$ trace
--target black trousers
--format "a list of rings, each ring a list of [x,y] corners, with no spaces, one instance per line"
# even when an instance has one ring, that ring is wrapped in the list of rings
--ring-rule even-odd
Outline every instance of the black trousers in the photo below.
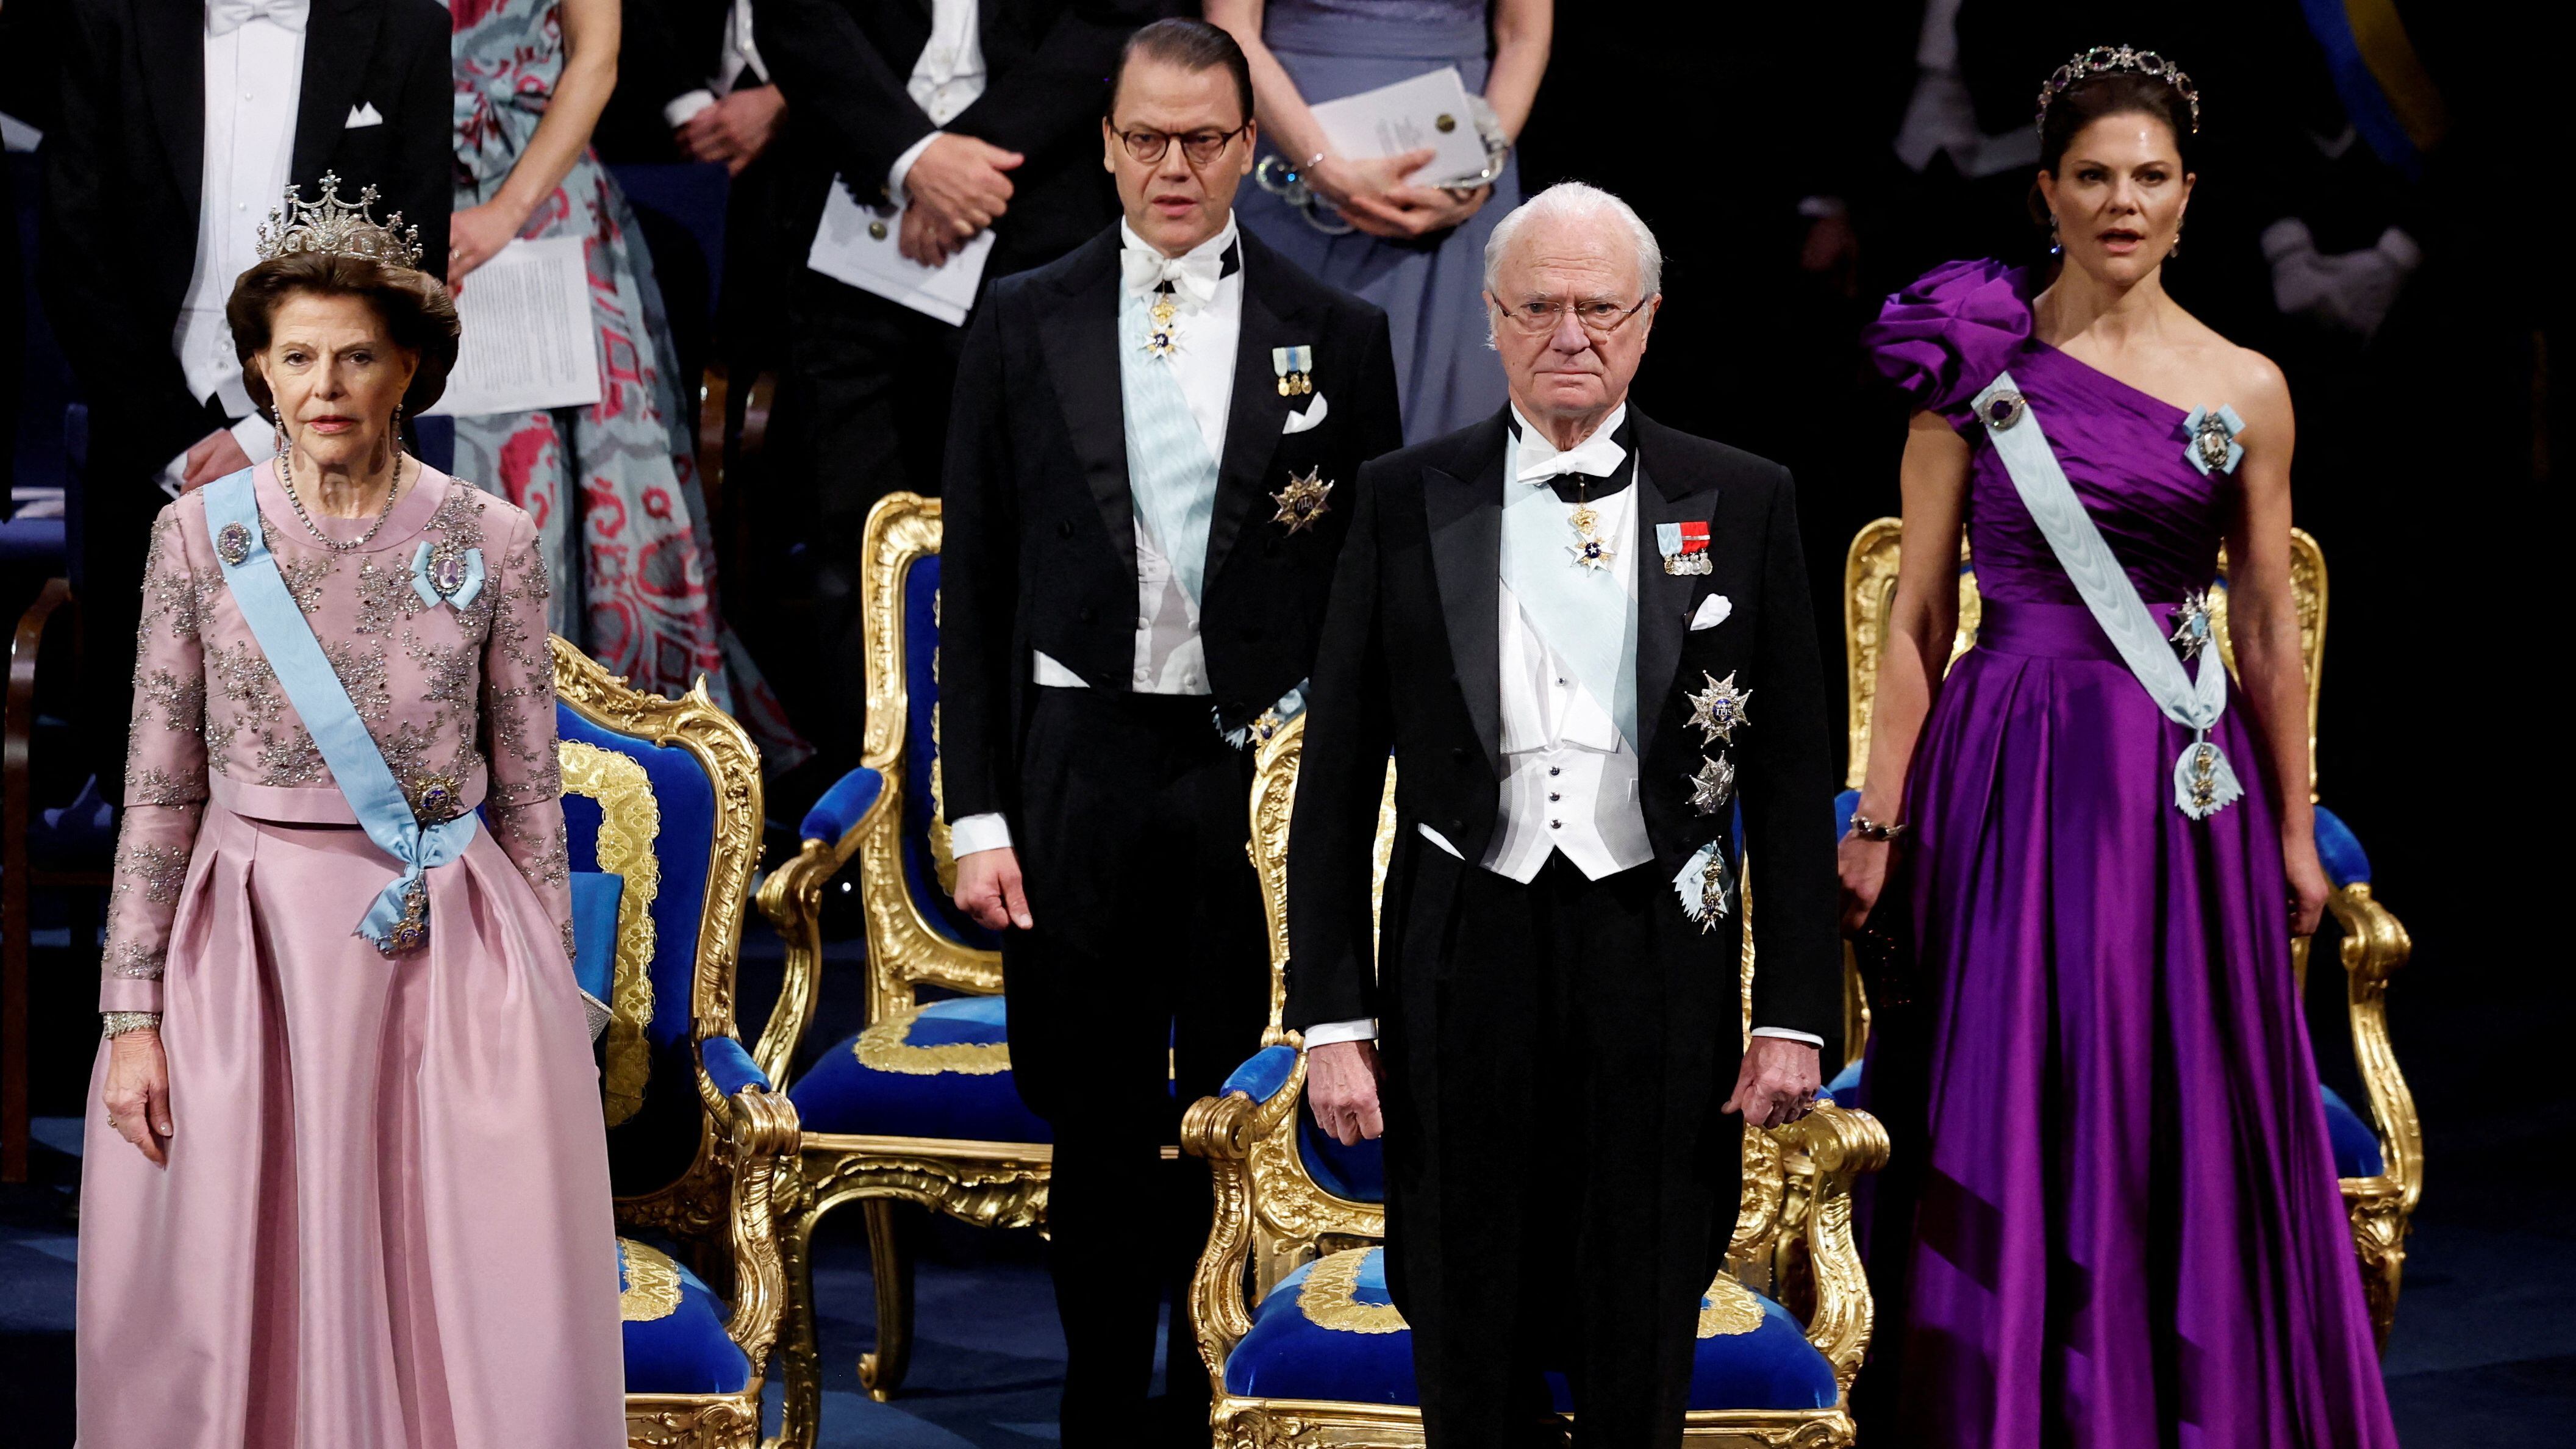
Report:
[[[837,771],[860,760],[866,711],[860,582],[866,565],[859,548],[865,517],[879,499],[898,490],[939,495],[949,410],[963,330],[803,268],[801,250],[787,296],[786,364],[780,375],[763,480],[747,497],[752,565],[765,587],[743,593],[731,613],[756,657],[772,663],[771,678],[792,721]]]
[[[1068,1354],[1060,1423],[1066,1449],[1207,1442],[1208,1380],[1194,1350],[1185,1285],[1209,1230],[1212,1193],[1198,1160],[1161,1161],[1186,1105],[1211,1094],[1259,1045],[1269,994],[1267,929],[1247,849],[1251,757],[1218,738],[1206,699],[1039,688],[1023,757],[1018,848],[1035,927],[1006,936],[1004,951],[1014,1069],[1021,1095],[1055,1128],[1050,1203],[1051,1264]],[[1171,1303],[1164,1406],[1149,1406],[1157,1310]]]
[[[1740,1062],[1740,1009],[1731,930],[1705,935],[1683,916],[1664,871],[1650,864],[1593,882],[1559,854],[1526,886],[1430,850],[1418,850],[1407,900],[1397,1017],[1387,1025],[1390,1286],[1411,1327],[1429,1449],[1478,1449],[1563,1442],[1547,1403],[1544,1370],[1565,1372],[1575,1399],[1574,1443],[1587,1449],[1662,1449],[1680,1442],[1699,1299],[1722,1260],[1739,1201],[1741,1120],[1719,1113]]]

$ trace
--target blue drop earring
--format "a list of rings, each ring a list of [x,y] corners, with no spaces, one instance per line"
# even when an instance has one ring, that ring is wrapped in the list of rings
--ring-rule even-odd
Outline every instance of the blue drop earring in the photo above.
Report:
[[[2049,232],[2050,236],[2049,255],[2053,257],[2060,257],[2064,254],[2059,232],[2059,220],[2052,211],[2049,221]]]

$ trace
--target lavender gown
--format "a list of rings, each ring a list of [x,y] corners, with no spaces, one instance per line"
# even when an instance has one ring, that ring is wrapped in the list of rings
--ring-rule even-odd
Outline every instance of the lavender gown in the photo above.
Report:
[[[2171,771],[2188,735],[2162,716],[2080,602],[1966,404],[2008,366],[2096,524],[2149,605],[2169,606],[2211,578],[2236,482],[2187,463],[2182,412],[2032,338],[2029,275],[1977,261],[1942,266],[1890,301],[1867,339],[1882,372],[1970,437],[1973,452],[1965,519],[1984,607],[1979,640],[1942,683],[1909,772],[1906,817],[1919,832],[1909,869],[1918,992],[1915,1051],[1875,1053],[1862,1098],[1929,1132],[1918,1199],[1882,1198],[1877,1261],[1909,1276],[1878,1327],[1895,1360],[1894,1421],[1868,1425],[1873,1441],[1991,1448],[2395,1445],[2289,959],[2276,789],[2252,716],[2234,696],[2214,733],[2249,792],[2206,822],[2175,807]]]

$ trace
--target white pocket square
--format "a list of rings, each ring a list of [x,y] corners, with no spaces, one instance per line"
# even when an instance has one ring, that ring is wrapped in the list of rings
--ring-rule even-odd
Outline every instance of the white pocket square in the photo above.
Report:
[[[1710,628],[1722,622],[1732,614],[1731,602],[1724,594],[1712,594],[1704,598],[1691,618],[1688,627],[1692,631]]]
[[[370,102],[362,102],[353,107],[345,124],[345,128],[356,128],[383,125],[383,118]]]
[[[1463,860],[1463,855],[1446,837],[1426,823],[1417,823],[1417,830],[1422,837],[1453,858]]]
[[[1314,428],[1324,421],[1328,413],[1327,399],[1318,391],[1313,396],[1311,403],[1302,414],[1293,410],[1287,415],[1282,431],[1284,435],[1297,433]]]

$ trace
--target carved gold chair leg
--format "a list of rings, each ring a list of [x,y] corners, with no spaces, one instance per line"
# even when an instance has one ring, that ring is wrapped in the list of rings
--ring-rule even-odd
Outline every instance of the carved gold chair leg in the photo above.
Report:
[[[914,1303],[913,1263],[900,1241],[902,1222],[898,1215],[904,1204],[880,1197],[863,1203],[875,1288],[877,1316],[877,1349],[859,1356],[858,1373],[872,1400],[888,1402],[908,1371]]]
[[[816,1215],[809,1210],[794,1215],[780,1223],[781,1258],[787,1285],[786,1321],[778,1344],[784,1388],[780,1435],[764,1443],[764,1449],[814,1449],[819,1435],[821,1380],[816,1301],[812,1272],[811,1241]]]

